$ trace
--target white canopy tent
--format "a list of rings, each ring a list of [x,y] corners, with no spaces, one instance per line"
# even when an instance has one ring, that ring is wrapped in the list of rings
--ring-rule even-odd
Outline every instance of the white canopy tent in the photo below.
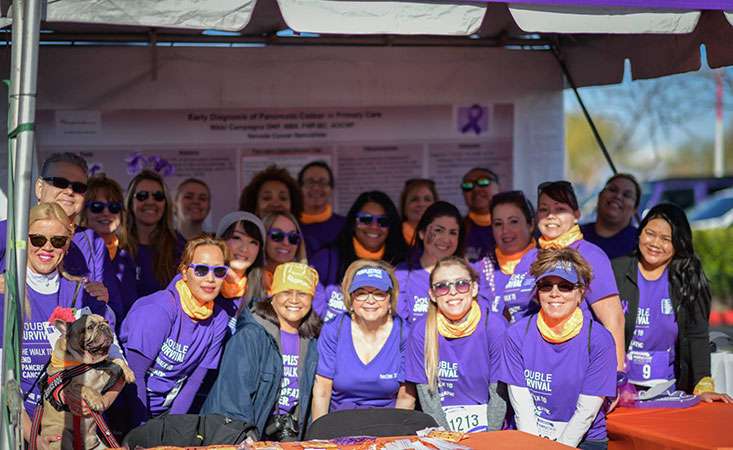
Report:
[[[387,71],[397,81],[403,66],[415,65],[408,74],[418,78],[421,70],[433,70],[440,65],[459,64],[475,71],[490,69],[511,84],[515,67],[527,73],[518,79],[519,88],[532,92],[533,86],[562,86],[562,73],[571,78],[577,87],[621,82],[628,59],[633,79],[652,78],[701,68],[700,45],[705,45],[708,66],[715,68],[733,64],[733,11],[722,11],[724,1],[668,0],[666,9],[639,7],[644,2],[607,0],[604,6],[576,6],[584,2],[536,0],[538,4],[468,1],[230,0],[58,0],[52,1],[26,0],[12,6],[1,0],[0,11],[6,12],[2,25],[13,24],[13,55],[0,49],[0,56],[10,63],[11,92],[9,153],[14,163],[7,170],[14,175],[15,198],[9,199],[9,211],[28,211],[33,147],[38,43],[49,44],[41,58],[41,82],[58,89],[79,73],[56,74],[46,63],[57,63],[66,69],[83,62],[93,69],[92,73],[110,76],[130,90],[144,107],[153,107],[157,98],[171,99],[181,91],[158,94],[158,87],[140,88],[133,84],[142,77],[183,77],[180,71],[196,63],[185,60],[209,53],[207,70],[237,73],[246,63],[232,61],[251,47],[289,47],[271,51],[272,57],[258,57],[253,60],[262,65],[289,58],[288,69],[325,56],[343,60],[356,68],[343,74],[347,77],[359,72],[359,57],[376,64],[386,55]],[[24,239],[27,228],[27,214],[8,215],[14,222],[15,235],[8,233],[8,249],[17,251],[13,285],[22,287],[25,276]],[[438,74],[432,90],[436,92],[456,79],[466,82],[466,89],[481,89],[480,73],[463,77],[459,67]],[[521,121],[536,109],[562,107],[556,95],[542,101],[530,96],[516,114]],[[76,86],[42,101],[48,106],[70,107],[69,98],[83,94],[84,86]],[[119,75],[129,61],[141,62],[141,52],[149,52],[150,73]],[[8,350],[3,353],[3,396],[12,395],[13,372]],[[22,289],[6,296],[7,302],[15,302],[16,308],[5,307],[5,324],[17,324]],[[178,43],[232,46],[232,53],[221,49],[196,49],[189,52],[161,46]],[[3,427],[2,448],[22,448],[13,429]],[[360,85],[358,102],[365,103],[368,93],[385,85],[377,83]],[[494,57],[509,68],[493,67],[486,61],[479,67],[473,59]],[[318,46],[299,61],[294,55],[304,46]],[[174,100],[183,106],[203,98],[192,93],[188,98]],[[3,406],[3,424],[18,416]],[[345,92],[355,87],[341,79],[335,83]],[[532,139],[518,145],[521,150],[538,146]],[[217,85],[200,88],[209,96],[215,95]],[[6,349],[17,346],[18,334],[4,344]],[[565,66],[549,72],[554,57]],[[167,67],[157,62],[168,58],[180,61]],[[271,75],[279,83],[288,83],[282,73]],[[303,78],[316,85],[318,76],[303,74]],[[423,63],[433,55],[437,61],[432,67]],[[486,50],[481,58],[466,49]],[[131,43],[148,44],[148,48],[129,48]],[[400,53],[402,48],[420,48],[414,53]],[[401,90],[410,90],[409,85],[395,81]],[[106,99],[107,105],[119,104],[120,99]],[[268,67],[257,66],[252,71],[267,72]],[[707,10],[695,9],[695,4],[707,4]],[[64,49],[51,49],[51,44],[64,44]],[[120,61],[112,61],[113,52],[118,52]],[[222,93],[218,104],[228,104]],[[335,104],[338,100],[325,98],[323,102]],[[523,50],[521,58],[514,55],[514,50]],[[254,100],[261,104],[267,100],[263,96]],[[286,96],[272,100],[282,104]],[[289,28],[296,33],[278,33]],[[339,77],[322,80],[325,84]],[[450,54],[446,48],[458,49]]]

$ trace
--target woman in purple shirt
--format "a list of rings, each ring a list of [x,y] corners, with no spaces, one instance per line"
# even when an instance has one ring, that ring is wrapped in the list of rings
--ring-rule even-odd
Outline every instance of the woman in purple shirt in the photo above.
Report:
[[[137,394],[130,411],[135,426],[151,417],[165,413],[178,414],[187,413],[207,371],[218,367],[223,340],[226,335],[228,316],[214,301],[219,293],[228,268],[225,264],[229,258],[228,249],[222,241],[207,237],[201,237],[188,242],[179,268],[180,278],[176,277],[166,288],[140,299],[134,304],[122,326],[121,339],[131,368],[136,376]]]
[[[463,233],[462,219],[459,210],[453,205],[443,201],[438,201],[428,207],[417,224],[414,245],[409,252],[412,257],[396,266],[395,272],[400,288],[400,292],[398,304],[398,314],[410,324],[427,314],[429,302],[430,273],[437,262],[442,259],[449,256],[461,256]]]
[[[349,266],[343,281],[344,303],[350,314],[344,314],[325,325],[318,342],[319,359],[316,379],[313,389],[312,412],[314,420],[333,411],[363,408],[395,408],[413,409],[415,401],[414,387],[405,383],[404,370],[404,354],[408,332],[407,326],[396,314],[398,286],[391,266],[381,261],[357,260]]]
[[[430,301],[428,314],[413,324],[406,354],[406,380],[417,385],[417,390],[423,411],[431,415],[441,426],[454,431],[469,432],[498,430],[502,425],[506,411],[506,403],[497,392],[496,368],[507,321],[499,314],[492,313],[488,307],[479,303],[477,298],[478,292],[477,275],[465,259],[452,256],[438,262],[430,274]]]
[[[173,229],[171,202],[163,179],[158,173],[148,170],[143,170],[132,179],[128,186],[125,204],[127,213],[126,221],[129,249],[136,263],[137,293],[142,297],[165,288],[173,278],[186,240]]]
[[[678,389],[701,396],[704,401],[720,400],[730,404],[731,399],[728,395],[715,393],[715,387],[711,377],[708,326],[711,298],[709,287],[699,259],[694,250],[690,226],[683,210],[672,204],[661,204],[652,208],[640,224],[637,250],[631,255],[615,259],[612,263],[622,298],[626,306],[626,319],[627,377],[630,382],[643,389],[672,382],[668,390]]]
[[[594,320],[589,311],[580,307],[593,276],[591,267],[576,250],[569,248],[542,250],[529,270],[537,284],[533,290],[540,305],[540,311],[513,324],[507,331],[502,353],[499,379],[507,384],[518,430],[587,450],[607,449],[607,438],[604,403],[606,398],[616,395],[616,366],[614,342],[608,330]]]
[[[339,234],[345,222],[345,217],[334,213],[332,203],[332,193],[335,185],[333,172],[325,161],[314,161],[305,165],[298,174],[298,180],[303,196],[303,211],[300,216],[300,222],[309,256],[317,251],[331,244]]]

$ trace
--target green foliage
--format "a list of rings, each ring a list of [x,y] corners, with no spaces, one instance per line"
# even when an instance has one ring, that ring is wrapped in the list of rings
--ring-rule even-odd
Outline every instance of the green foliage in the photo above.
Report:
[[[702,230],[694,231],[693,235],[695,250],[701,259],[706,274],[710,281],[713,297],[729,306],[733,306],[733,253],[731,249],[733,245],[733,228],[723,228],[725,229]]]

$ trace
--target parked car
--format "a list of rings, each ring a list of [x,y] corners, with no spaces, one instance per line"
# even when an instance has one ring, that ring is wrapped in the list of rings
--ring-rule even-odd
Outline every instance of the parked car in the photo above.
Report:
[[[663,202],[669,202],[674,203],[684,209],[688,209],[693,207],[715,193],[722,190],[733,186],[733,176],[729,176],[720,178],[712,177],[670,178],[651,181],[642,183],[642,196],[639,209],[642,216],[652,207],[657,204]]]
[[[707,229],[728,227],[733,225],[733,188],[729,188],[721,191],[708,198],[694,207],[687,211],[688,218],[693,229]]]

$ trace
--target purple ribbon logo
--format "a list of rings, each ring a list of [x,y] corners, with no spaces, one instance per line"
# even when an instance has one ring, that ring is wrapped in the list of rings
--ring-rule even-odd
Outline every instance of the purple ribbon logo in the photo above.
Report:
[[[175,173],[175,167],[165,159],[157,155],[146,156],[140,152],[136,152],[125,159],[128,174],[133,176],[141,172],[142,170],[147,169],[154,171],[164,177],[170,176]]]
[[[90,177],[94,176],[103,172],[103,167],[102,163],[96,162],[95,162],[90,165],[88,170],[88,174]]]
[[[464,108],[466,117],[461,130],[463,134],[473,131],[477,135],[485,131],[485,124],[488,120],[484,119],[485,113],[485,108],[478,104],[474,104],[469,108]]]

